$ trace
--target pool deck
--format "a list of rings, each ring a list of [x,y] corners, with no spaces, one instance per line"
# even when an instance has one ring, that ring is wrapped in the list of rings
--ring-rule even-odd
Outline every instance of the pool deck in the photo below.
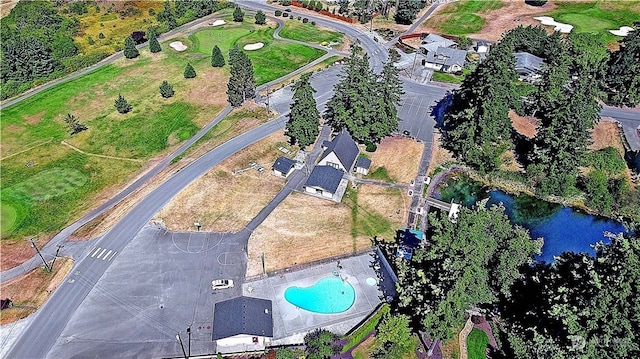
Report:
[[[335,261],[305,269],[287,272],[281,276],[277,275],[243,284],[243,295],[271,300],[273,305],[273,313],[274,331],[271,345],[281,345],[302,343],[305,334],[317,328],[324,328],[340,335],[344,334],[370,314],[381,302],[379,298],[382,294],[377,285],[368,285],[366,279],[370,277],[377,279],[375,272],[370,266],[373,259],[368,253],[362,255],[341,259],[340,264],[343,269],[338,269]],[[354,303],[347,311],[336,314],[325,314],[313,313],[296,307],[285,300],[284,295],[285,290],[290,286],[307,287],[311,286],[322,278],[334,276],[333,270],[338,270],[339,275],[347,280],[354,288],[356,297]]]

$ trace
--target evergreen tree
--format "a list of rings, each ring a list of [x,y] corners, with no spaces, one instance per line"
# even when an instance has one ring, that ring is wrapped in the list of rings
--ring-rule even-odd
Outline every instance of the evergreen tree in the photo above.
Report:
[[[124,56],[128,59],[137,58],[135,57],[139,56],[139,52],[135,45],[135,42],[130,36],[125,39],[124,52]]]
[[[120,93],[118,99],[115,100],[115,106],[118,112],[122,114],[126,114],[132,110],[132,107]]]
[[[85,125],[80,123],[78,119],[73,115],[68,113],[65,118],[64,120],[67,126],[70,135],[73,135],[88,129]]]
[[[243,22],[244,20],[244,13],[239,6],[236,6],[233,13],[233,21],[236,22]]]
[[[340,80],[334,87],[334,96],[328,101],[326,116],[330,125],[337,131],[347,129],[353,138],[361,142],[367,142],[376,143],[397,128],[397,120],[396,111],[390,108],[392,103],[396,103],[402,93],[396,70],[391,68],[390,62],[385,72],[379,81],[371,69],[367,55],[361,56],[357,54],[360,49],[356,46],[347,60],[347,65],[340,75]],[[380,97],[389,95],[385,100]]]
[[[339,0],[338,3],[339,6],[338,11],[339,14],[344,14],[348,12],[349,2],[349,0]]]
[[[172,85],[170,85],[165,79],[165,82],[164,80],[159,88],[160,92],[160,93],[163,98],[169,98],[173,96],[174,94],[174,90]]]
[[[395,21],[400,24],[404,24],[407,25],[412,23],[415,19],[417,14],[419,13],[423,6],[422,0],[399,0],[397,4],[398,4],[396,11],[395,17]]]
[[[164,8],[157,16],[158,21],[162,22],[167,26],[167,30],[171,30],[177,27],[178,25],[169,0],[166,0],[164,4]]]
[[[518,79],[513,65],[515,61],[510,43],[506,42],[500,42],[492,48],[485,61],[479,64],[475,70],[465,78],[459,90],[455,91],[452,98],[452,103],[444,118],[442,127],[443,133],[443,145],[457,157],[484,173],[491,172],[499,168],[502,154],[512,145],[511,138],[511,121],[508,116],[509,106],[517,102],[512,85]]]
[[[222,53],[220,49],[217,45],[215,45],[212,51],[211,64],[212,67],[222,67],[225,65],[225,61]]]
[[[259,10],[256,12],[255,19],[255,23],[259,25],[263,25],[266,24],[266,17],[265,13],[261,10]]]
[[[290,107],[289,119],[285,128],[285,134],[290,137],[291,144],[298,144],[300,148],[304,150],[308,146],[314,143],[319,133],[319,114],[313,94],[316,92],[312,87],[310,83],[310,74],[305,74],[293,85],[293,102]]]
[[[192,65],[189,63],[188,62],[184,70],[184,74],[183,74],[185,79],[195,78],[196,76],[196,72]]]
[[[149,40],[149,49],[151,53],[156,53],[161,51],[162,50],[160,45],[157,39],[157,36],[154,30],[152,28],[148,30]]]
[[[633,107],[640,103],[640,23],[634,23],[635,30],[629,32],[627,36],[620,41],[620,49],[612,54],[609,63],[607,74],[604,80],[604,84],[608,94],[608,103],[618,106],[623,105]]]
[[[247,55],[236,47],[233,47],[229,53],[229,60],[231,76],[228,83],[228,89],[227,93],[229,102],[232,106],[237,107],[241,105],[246,99],[255,98],[255,82],[253,69],[253,65]]]

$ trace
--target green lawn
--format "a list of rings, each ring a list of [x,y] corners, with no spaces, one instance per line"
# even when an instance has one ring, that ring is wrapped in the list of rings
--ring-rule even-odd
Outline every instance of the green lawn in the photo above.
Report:
[[[608,43],[613,42],[620,38],[610,33],[609,30],[617,29],[622,26],[632,26],[634,21],[640,20],[640,7],[637,1],[599,1],[590,3],[582,2],[578,3],[566,2],[560,2],[556,3],[557,8],[545,15],[553,17],[556,21],[573,25],[576,32],[587,32],[604,35]]]
[[[434,71],[432,78],[433,81],[451,83],[457,84],[461,84],[463,80],[464,76],[459,76],[452,74],[436,71]]]
[[[468,0],[454,3],[448,5],[444,8],[436,15],[427,20],[427,24],[438,28],[440,32],[452,35],[461,35],[473,33],[480,31],[486,24],[485,20],[476,14],[484,13],[501,8],[506,4],[499,0]]]
[[[342,34],[336,32],[318,29],[318,28],[310,23],[303,23],[302,21],[294,20],[287,20],[284,27],[280,33],[280,37],[301,41],[312,43],[333,42],[341,42],[343,38]]]
[[[486,334],[482,331],[478,329],[473,329],[467,338],[467,342],[468,356],[469,359],[486,359],[486,348],[489,343],[489,340]]]
[[[211,68],[210,63],[211,50],[215,42],[227,53],[230,46],[262,41],[266,44],[263,49],[248,53],[254,65],[258,83],[264,83],[279,77],[321,56],[323,51],[271,39],[273,29],[248,23],[225,25],[226,29],[218,28],[202,30],[191,37],[179,39],[189,47],[186,52],[175,52],[166,42],[162,44],[163,52],[152,54],[142,48],[140,57],[130,60],[122,59],[79,78],[51,88],[2,111],[0,130],[3,158],[0,163],[2,200],[2,238],[33,236],[58,230],[81,213],[91,207],[100,191],[108,187],[117,188],[140,169],[145,161],[192,136],[226,105],[226,80],[229,74],[228,65],[223,68]],[[89,129],[71,137],[67,132],[63,119],[68,112],[74,115]],[[113,101],[121,94],[134,106],[129,114],[117,114]],[[173,85],[176,93],[172,98],[164,99],[160,96],[158,87],[164,79]],[[79,153],[61,144],[63,140],[87,153],[128,158],[136,161],[109,159]],[[183,69],[190,62],[198,73],[195,79],[183,79]],[[35,165],[27,167],[32,160]]]

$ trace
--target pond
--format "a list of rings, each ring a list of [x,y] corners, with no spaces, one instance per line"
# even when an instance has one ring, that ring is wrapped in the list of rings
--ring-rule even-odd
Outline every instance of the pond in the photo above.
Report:
[[[586,252],[592,255],[596,253],[590,246],[599,241],[609,243],[610,239],[605,236],[606,231],[615,234],[627,231],[621,223],[610,219],[587,214],[571,208],[539,200],[526,195],[514,196],[498,190],[487,191],[487,188],[471,180],[465,176],[458,178],[451,178],[435,195],[448,202],[452,199],[467,206],[471,206],[477,201],[488,198],[487,206],[502,203],[505,208],[505,212],[512,223],[520,225],[529,230],[532,238],[544,238],[542,254],[536,257],[538,261],[553,262],[554,258],[564,252]]]

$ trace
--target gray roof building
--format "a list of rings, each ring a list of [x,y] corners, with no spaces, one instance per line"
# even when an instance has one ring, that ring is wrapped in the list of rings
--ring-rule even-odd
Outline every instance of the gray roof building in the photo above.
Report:
[[[537,72],[540,70],[543,62],[543,59],[527,52],[518,52],[513,54],[516,59],[515,69],[519,75],[523,76],[527,76]]]
[[[330,166],[315,166],[305,184],[306,187],[310,187],[319,188],[325,191],[333,194],[337,190],[343,176],[344,172],[340,170]]]
[[[356,163],[356,167],[358,168],[369,169],[371,164],[371,160],[369,158],[363,157],[359,157]]]
[[[272,167],[273,170],[281,173],[284,175],[288,174],[291,169],[294,168],[296,162],[294,160],[284,157],[278,157],[274,163]]]
[[[450,47],[456,44],[455,42],[438,35],[434,34],[428,34],[423,40],[423,44],[419,46],[426,51],[424,52],[432,52],[436,51],[438,47]]]
[[[273,337],[272,301],[268,300],[243,296],[225,301],[221,302],[215,304],[214,312],[212,340],[217,340],[243,334],[246,335],[266,337]]]
[[[334,160],[337,158],[341,165],[342,169],[346,172],[350,171],[359,153],[359,148],[351,136],[348,131],[344,130],[336,136],[332,141],[323,141],[323,147],[326,147],[324,152],[318,164],[321,165],[329,165],[335,167]],[[335,157],[332,156],[334,153]]]
[[[463,50],[460,50],[442,47],[438,47],[435,52],[428,52],[426,55],[426,62],[428,63],[440,65],[447,68],[456,65],[463,67],[466,59],[467,52]]]

